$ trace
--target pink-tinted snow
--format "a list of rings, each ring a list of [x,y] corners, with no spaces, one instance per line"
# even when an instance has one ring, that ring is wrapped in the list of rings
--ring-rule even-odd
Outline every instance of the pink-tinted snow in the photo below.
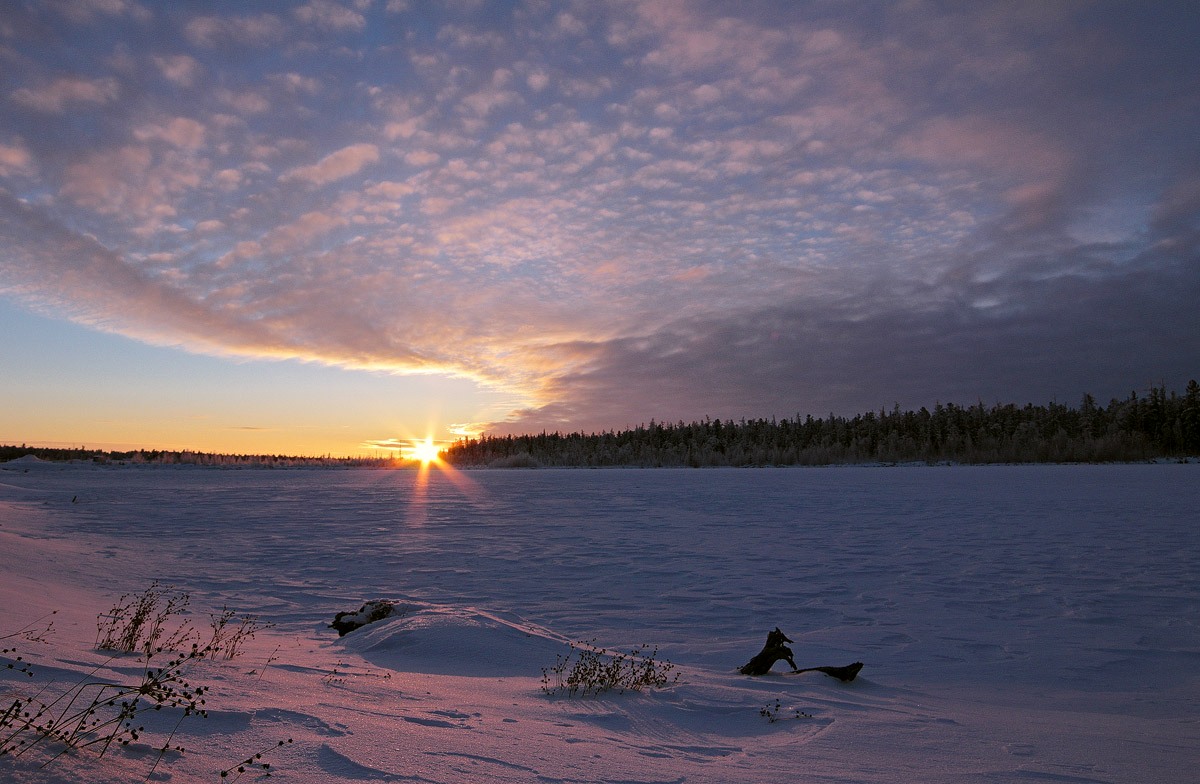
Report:
[[[275,625],[255,636],[238,659],[196,663],[190,680],[210,686],[208,719],[187,718],[175,736],[186,752],[168,754],[153,772],[155,781],[219,781],[217,772],[262,749],[278,782],[416,781],[421,782],[1152,782],[1189,780],[1200,755],[1200,468],[1195,465],[928,467],[751,470],[480,471],[452,478],[434,471],[423,484],[415,471],[247,470],[70,465],[18,461],[0,466],[0,636],[56,610],[44,641],[8,637],[34,669],[35,679],[3,671],[0,696],[97,677],[132,678],[142,664],[95,650],[96,620],[121,594],[142,592],[154,579],[188,593],[196,626],[226,604]],[[667,689],[583,698],[544,695],[541,674],[575,640],[624,651],[648,644],[676,666],[680,681]],[[151,746],[179,717],[165,716],[129,749],[62,757],[43,768],[50,745],[0,762],[0,780],[16,784],[143,781],[155,761]],[[736,672],[776,625],[789,634],[799,666],[866,663],[858,680],[845,684],[818,673],[742,677]],[[327,626],[335,614],[376,598],[393,600],[402,612],[340,638]]]

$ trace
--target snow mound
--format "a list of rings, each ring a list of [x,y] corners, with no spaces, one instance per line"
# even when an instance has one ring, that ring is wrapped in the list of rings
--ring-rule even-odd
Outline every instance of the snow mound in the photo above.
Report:
[[[21,457],[6,461],[0,463],[0,467],[16,469],[17,468],[26,468],[47,465],[47,462],[31,454],[28,454]]]
[[[31,454],[27,454],[21,457],[5,461],[0,461],[0,471],[6,471],[28,473],[32,471],[37,473],[70,471],[92,466],[91,462],[83,462],[76,460],[64,462],[45,460]]]
[[[358,629],[339,640],[339,644],[375,665],[397,671],[444,675],[487,677],[540,676],[542,668],[555,664],[557,656],[569,653],[568,642],[545,630],[517,619],[509,619],[475,608],[427,604],[416,602],[396,602],[393,616]]]
[[[0,482],[0,501],[11,500],[20,500],[27,499],[31,497],[43,495],[44,494],[36,490],[2,482]]]

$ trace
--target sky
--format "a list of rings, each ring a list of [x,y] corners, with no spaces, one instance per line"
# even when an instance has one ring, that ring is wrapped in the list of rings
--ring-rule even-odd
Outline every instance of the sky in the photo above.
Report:
[[[808,2],[379,0],[159,3],[124,0],[6,0],[0,19],[0,442],[305,454],[362,454],[427,436],[446,442],[466,434],[621,429],[655,421],[815,416],[958,403],[1078,402],[1085,391],[1104,401],[1161,384],[1180,391],[1200,366],[1200,8],[1189,2]]]

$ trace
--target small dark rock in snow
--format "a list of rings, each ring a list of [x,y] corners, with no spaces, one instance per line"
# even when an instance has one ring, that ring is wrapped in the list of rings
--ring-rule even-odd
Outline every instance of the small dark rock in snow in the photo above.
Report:
[[[339,632],[339,636],[344,636],[354,630],[371,623],[384,619],[393,615],[396,609],[392,602],[385,600],[373,600],[365,603],[357,612],[338,612],[330,626]]]

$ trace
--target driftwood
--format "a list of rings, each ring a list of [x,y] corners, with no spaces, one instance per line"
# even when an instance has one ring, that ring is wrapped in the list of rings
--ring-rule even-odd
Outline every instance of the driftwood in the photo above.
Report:
[[[783,643],[792,642],[777,626],[773,631],[769,632],[763,649],[738,671],[743,674],[755,676],[764,675],[769,672],[774,663],[780,659],[784,660],[791,666],[793,671],[797,670],[793,657],[793,652]]]
[[[824,673],[845,682],[853,681],[864,666],[862,662],[855,662],[849,665],[839,667],[835,666],[823,666],[798,669],[793,671],[795,673],[801,673],[811,671],[816,671]]]
[[[792,642],[777,626],[773,631],[769,632],[763,649],[746,664],[738,669],[741,674],[759,676],[767,674],[777,660],[784,660],[791,666],[793,674],[814,671],[818,671],[845,682],[853,681],[864,666],[862,662],[856,662],[842,667],[830,666],[809,667],[801,669],[796,666],[791,649],[784,644]]]
[[[396,611],[395,605],[391,602],[386,600],[373,600],[365,603],[358,611],[337,613],[333,621],[329,626],[337,631],[340,636],[344,636],[350,632],[361,627],[392,616]]]

